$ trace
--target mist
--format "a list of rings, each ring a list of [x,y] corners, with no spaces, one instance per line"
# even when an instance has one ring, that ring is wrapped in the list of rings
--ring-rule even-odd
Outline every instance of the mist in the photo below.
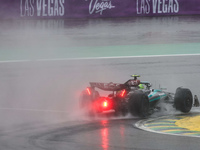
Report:
[[[94,57],[103,56],[116,56],[117,52],[111,47],[118,45],[148,45],[153,48],[157,44],[164,44],[183,43],[189,39],[195,42],[199,41],[199,36],[193,36],[193,30],[198,30],[199,26],[193,27],[195,24],[191,23],[191,32],[187,32],[187,37],[177,26],[178,22],[182,22],[182,19],[175,17],[168,17],[157,19],[140,19],[142,18],[111,20],[107,19],[81,20],[72,21],[66,20],[10,20],[0,22],[0,61],[0,82],[0,119],[5,121],[1,122],[0,128],[5,129],[28,124],[30,125],[43,123],[48,124],[52,123],[87,120],[78,106],[78,102],[81,91],[85,89],[89,84],[89,82],[109,82],[124,83],[129,79],[131,74],[141,74],[140,81],[148,81],[152,83],[153,88],[164,87],[171,92],[175,92],[176,88],[181,86],[190,88],[193,93],[199,97],[199,83],[195,82],[199,79],[199,60],[198,56],[188,57],[154,57],[112,58],[94,59]],[[108,46],[100,55],[94,47],[101,47]],[[131,49],[133,54],[138,53],[139,49]],[[126,56],[130,53],[124,51],[123,55]],[[180,24],[184,27],[188,27],[188,24]],[[92,59],[83,59],[81,58],[93,57]],[[148,49],[143,51],[149,53]],[[150,26],[151,32],[148,30]],[[166,18],[168,23],[166,25]]]

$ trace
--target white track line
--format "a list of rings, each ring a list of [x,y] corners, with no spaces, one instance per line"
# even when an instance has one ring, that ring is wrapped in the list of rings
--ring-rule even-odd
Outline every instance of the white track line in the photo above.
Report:
[[[63,61],[78,60],[88,60],[103,59],[119,59],[134,58],[146,58],[161,57],[176,57],[191,56],[200,56],[200,53],[195,53],[197,54],[177,54],[161,55],[147,55],[131,56],[120,56],[104,57],[93,57],[77,58],[63,58],[47,59],[40,59],[24,60],[14,60],[0,61],[0,63],[9,63],[24,62],[28,62],[43,61]]]

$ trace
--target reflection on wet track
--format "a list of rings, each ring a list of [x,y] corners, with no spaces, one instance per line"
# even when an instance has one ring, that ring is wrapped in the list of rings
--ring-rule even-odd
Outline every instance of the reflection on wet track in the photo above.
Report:
[[[109,136],[109,131],[107,127],[104,126],[107,126],[108,122],[107,120],[103,120],[102,119],[101,124],[104,128],[101,129],[101,133],[102,145],[102,149],[104,150],[108,150],[109,141],[108,134]]]

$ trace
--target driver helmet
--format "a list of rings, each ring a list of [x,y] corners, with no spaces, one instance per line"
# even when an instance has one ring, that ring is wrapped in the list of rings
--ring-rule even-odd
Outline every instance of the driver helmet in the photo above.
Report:
[[[142,84],[140,84],[138,85],[140,89],[144,89],[144,85]]]

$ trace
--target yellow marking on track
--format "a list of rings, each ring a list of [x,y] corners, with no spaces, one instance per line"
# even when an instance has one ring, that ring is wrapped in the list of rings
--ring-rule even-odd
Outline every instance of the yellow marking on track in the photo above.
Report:
[[[191,114],[178,116],[167,116],[166,118],[162,117],[154,119],[146,120],[143,123],[142,129],[158,133],[169,134],[174,135],[187,136],[200,137],[200,114],[198,113],[194,114]],[[169,118],[171,117],[171,119]]]
[[[200,136],[200,133],[193,132],[191,133],[185,133],[181,135],[190,135],[199,134]]]
[[[188,131],[184,129],[171,129],[169,130],[165,130],[161,131],[166,133],[167,132],[175,132]]]
[[[179,119],[181,120],[176,121],[176,123],[175,123],[178,127],[185,128],[192,131],[200,131],[200,116],[192,116],[190,117],[186,117],[183,119]]]

